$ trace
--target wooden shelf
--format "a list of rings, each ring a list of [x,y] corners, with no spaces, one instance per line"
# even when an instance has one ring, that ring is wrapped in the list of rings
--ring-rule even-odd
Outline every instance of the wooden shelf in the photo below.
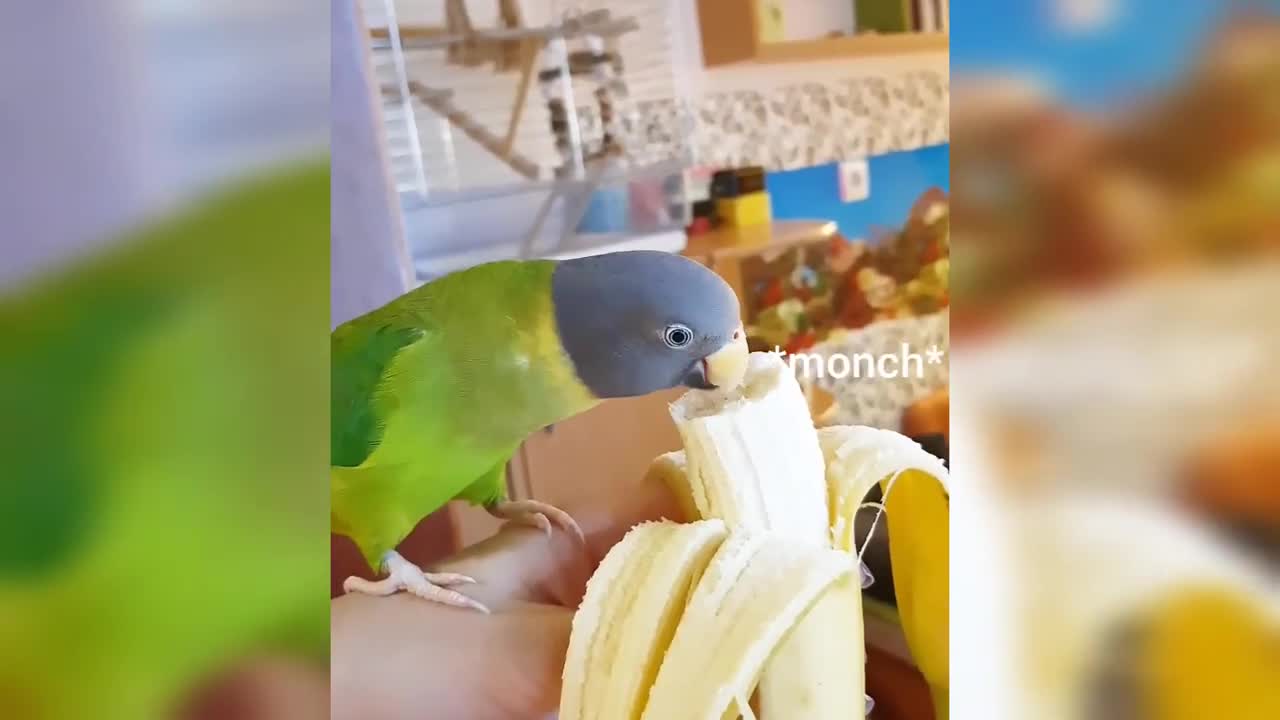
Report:
[[[724,227],[689,237],[683,254],[708,265],[714,265],[718,262],[760,254],[773,256],[790,248],[833,236],[837,229],[836,223],[828,220],[777,220],[766,224],[738,228]]]
[[[945,52],[949,46],[949,36],[944,33],[897,33],[893,34],[867,34],[803,41],[776,42],[759,44],[753,60],[757,62],[794,62],[922,52]]]
[[[704,64],[707,68],[745,62],[766,63],[800,62],[926,52],[945,52],[949,47],[949,34],[936,32],[872,33],[797,41],[761,42],[754,0],[697,0]]]

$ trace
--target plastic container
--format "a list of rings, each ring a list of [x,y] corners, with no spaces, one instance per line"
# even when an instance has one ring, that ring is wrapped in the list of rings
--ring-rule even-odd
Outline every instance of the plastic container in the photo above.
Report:
[[[577,233],[588,234],[623,233],[629,230],[630,210],[630,195],[625,185],[620,187],[604,187],[593,192],[589,198],[586,210],[576,228]]]

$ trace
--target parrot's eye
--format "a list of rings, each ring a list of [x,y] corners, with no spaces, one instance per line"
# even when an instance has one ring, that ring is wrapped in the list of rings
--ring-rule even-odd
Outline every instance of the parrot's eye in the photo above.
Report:
[[[688,327],[681,324],[674,324],[667,327],[664,332],[664,341],[670,348],[682,348],[688,345],[693,339],[693,333]]]

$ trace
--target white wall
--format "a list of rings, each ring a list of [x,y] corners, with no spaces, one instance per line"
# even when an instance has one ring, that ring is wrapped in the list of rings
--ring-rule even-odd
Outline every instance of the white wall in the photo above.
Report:
[[[851,33],[854,28],[854,0],[782,0],[784,31],[785,37],[789,40],[803,40],[819,38],[837,30],[843,33]]]

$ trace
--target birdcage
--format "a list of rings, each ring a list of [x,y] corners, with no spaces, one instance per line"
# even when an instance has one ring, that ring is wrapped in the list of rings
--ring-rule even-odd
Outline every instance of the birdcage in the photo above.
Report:
[[[425,278],[481,262],[516,257],[563,257],[636,247],[676,250],[683,246],[687,211],[683,170],[691,163],[689,117],[674,69],[682,35],[674,13],[679,0],[636,0],[620,3],[541,0],[366,0],[366,22],[370,32],[374,71],[380,85],[387,151],[418,273]]]

